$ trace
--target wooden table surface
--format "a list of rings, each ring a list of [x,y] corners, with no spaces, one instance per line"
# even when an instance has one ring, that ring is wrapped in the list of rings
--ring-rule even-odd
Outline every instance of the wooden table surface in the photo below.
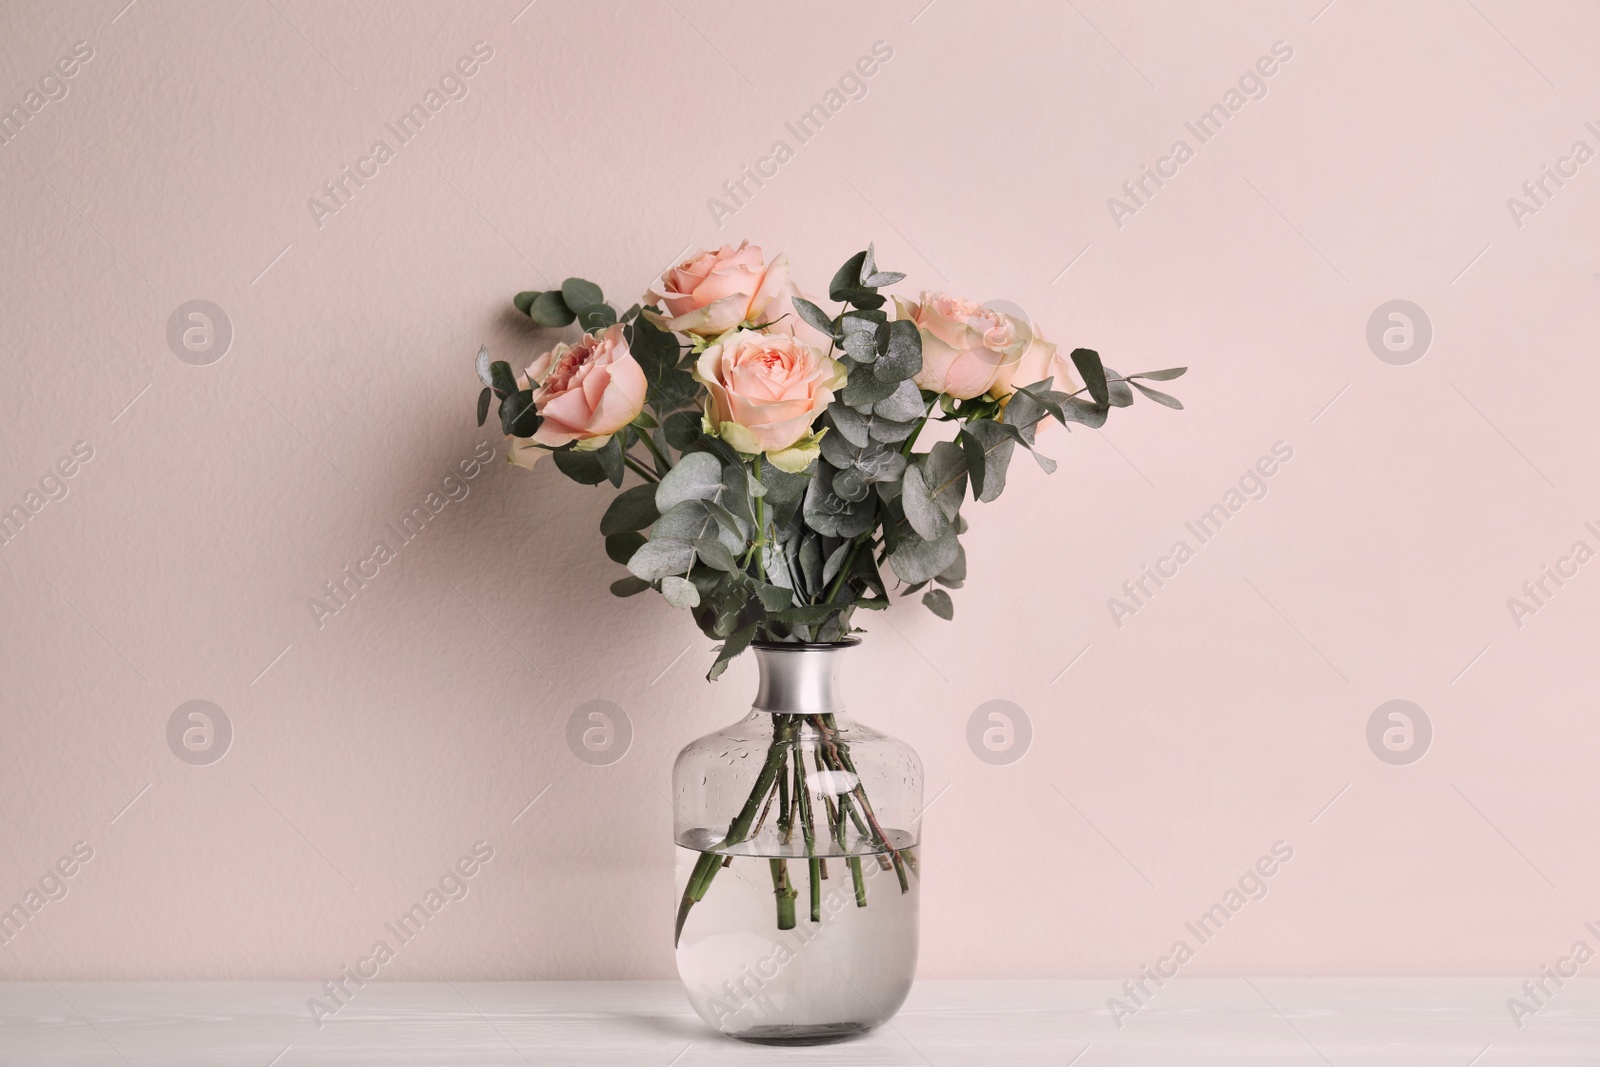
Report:
[[[1119,1028],[1105,1006],[1119,985],[1110,981],[931,981],[918,983],[904,1009],[887,1025],[854,1042],[800,1049],[756,1047],[720,1037],[698,1022],[674,982],[370,983],[319,1028],[306,1002],[319,989],[310,983],[0,983],[0,1065],[23,1067],[264,1067],[458,1065],[477,1067],[568,1065],[688,1067],[705,1064],[958,1065],[1040,1065],[1086,1067],[1229,1064],[1442,1067],[1537,1067],[1600,1063],[1600,981],[1570,980],[1533,1013],[1514,1021],[1506,1000],[1521,995],[1521,979],[1264,979],[1174,980]]]

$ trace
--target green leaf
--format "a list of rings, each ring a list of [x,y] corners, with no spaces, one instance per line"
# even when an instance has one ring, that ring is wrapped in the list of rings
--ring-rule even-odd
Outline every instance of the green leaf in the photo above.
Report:
[[[621,444],[623,435],[629,431],[625,430],[613,435],[607,443],[593,453],[599,461],[606,475],[613,485],[620,488],[624,479],[626,469]]]
[[[922,369],[923,356],[920,334],[916,325],[908,320],[897,320],[888,325],[888,337],[886,350],[873,366],[873,375],[880,381],[898,383],[910,379]]]
[[[957,438],[965,452],[975,500],[986,503],[998,498],[1005,486],[1006,476],[1016,445],[1015,440],[1002,425],[990,420],[977,420],[967,423]]]
[[[564,302],[569,308],[579,309],[601,304],[605,301],[601,288],[593,283],[581,278],[568,278],[562,283],[561,294]]]
[[[1173,409],[1183,409],[1183,405],[1178,399],[1167,394],[1145,386],[1136,381],[1130,383],[1143,395],[1156,402]]]
[[[477,404],[477,425],[481,427],[485,423],[493,392],[492,388],[486,386],[480,393]]]
[[[961,447],[953,442],[941,441],[934,445],[922,463],[922,472],[931,496],[947,519],[954,519],[963,503],[967,487],[968,471],[966,457]]]
[[[1181,376],[1187,371],[1187,367],[1179,367],[1147,372],[1140,372],[1127,377],[1161,381],[1171,380]]]
[[[508,362],[502,361],[495,361],[490,364],[490,378],[489,383],[501,399],[519,392],[515,377]]]
[[[615,311],[609,305],[602,303],[584,306],[577,313],[577,318],[580,326],[587,332],[598,332],[612,325],[617,321]]]
[[[841,266],[830,283],[829,290],[830,299],[837,301],[845,300],[848,294],[859,290],[861,286],[862,267],[868,255],[866,250],[854,255]]]
[[[1078,348],[1071,351],[1071,358],[1092,397],[1098,404],[1105,405],[1109,403],[1109,395],[1104,368],[1098,353],[1087,348]]]
[[[605,535],[641,530],[649,526],[660,517],[656,504],[656,485],[644,484],[627,489],[614,498],[600,521],[600,532]]]
[[[500,414],[503,432],[508,435],[524,438],[531,437],[538,427],[542,420],[535,410],[532,398],[532,391],[524,389],[505,397],[500,406]]]
[[[714,455],[704,452],[693,452],[683,455],[676,466],[665,475],[655,490],[655,506],[663,514],[680,502],[691,499],[717,499],[723,490],[723,466]]]
[[[959,543],[954,529],[949,529],[939,538],[932,540],[923,539],[910,529],[903,529],[896,549],[888,555],[888,562],[900,580],[912,584],[928,581],[948,568],[957,558]]]
[[[605,537],[605,547],[608,557],[619,564],[626,565],[639,548],[645,544],[647,539],[640,533],[631,531],[610,534]]]
[[[792,302],[800,318],[824,335],[830,337],[836,337],[835,328],[832,319],[817,305],[810,301],[803,298],[795,297]]]
[[[922,603],[937,616],[948,621],[953,619],[953,602],[948,593],[941,589],[934,589],[926,592],[922,598]]]
[[[845,313],[841,320],[842,337],[841,346],[855,363],[872,363],[879,357],[881,335],[887,332],[887,325],[868,316],[876,314],[881,316],[881,312],[866,313],[854,311]]]
[[[477,374],[484,386],[491,387],[494,383],[491,368],[491,359],[486,346],[481,346],[479,352],[475,358],[475,369]]]
[[[830,554],[825,562],[823,572],[823,586],[829,586],[840,570],[854,543],[853,541],[844,541]]]
[[[632,575],[619,579],[611,583],[610,590],[614,596],[625,598],[636,595],[652,587],[650,583]]]
[[[927,412],[927,404],[923,401],[920,390],[914,382],[907,380],[900,383],[893,394],[873,405],[872,410],[874,414],[892,422],[903,423],[910,423],[922,417]]]
[[[571,324],[575,319],[575,314],[563,300],[560,291],[547,291],[537,295],[531,304],[529,314],[533,321],[538,325],[550,328],[558,328]]]
[[[537,291],[523,291],[515,295],[513,302],[517,310],[528,316],[531,312],[531,307],[536,298],[541,294]]]
[[[731,634],[719,649],[716,660],[706,676],[708,681],[714,681],[724,672],[728,663],[746,649],[754,638],[757,627],[754,623]]]
[[[642,315],[628,326],[630,351],[644,372],[647,384],[647,400],[658,414],[665,415],[691,404],[699,393],[699,386],[688,372],[678,368],[681,352],[679,344],[670,332],[662,331]]]
[[[648,541],[637,550],[626,565],[634,575],[647,581],[656,581],[673,574],[684,575],[692,568],[696,557],[695,546],[689,542],[668,538],[660,538]]]
[[[674,608],[691,609],[698,606],[700,602],[700,595],[695,585],[684,577],[671,576],[661,579],[660,590],[665,598]]]
[[[1107,367],[1108,383],[1108,403],[1114,407],[1127,407],[1132,405],[1134,398],[1129,382],[1125,380],[1113,380],[1125,377],[1113,369]]]
[[[857,363],[848,359],[844,361],[849,368],[849,377],[846,385],[839,395],[844,404],[854,407],[870,406],[888,398],[894,394],[898,386],[896,382],[887,382],[873,376],[874,365]]]
[[[803,504],[803,514],[806,525],[823,536],[846,538],[859,536],[872,526],[876,512],[874,497],[870,493],[863,501],[853,502],[844,499],[833,492],[832,482],[837,470],[824,459],[816,462]]]
[[[702,415],[697,411],[680,411],[667,416],[663,424],[666,442],[681,453],[701,437]]]
[[[902,483],[901,499],[907,521],[920,538],[931,541],[943,535],[949,528],[948,519],[935,502],[921,470],[917,465],[907,466]]]
[[[558,469],[569,478],[582,484],[595,485],[607,480],[608,474],[597,453],[567,449],[552,452],[553,459]]]
[[[770,612],[775,612],[783,610],[792,606],[792,593],[790,589],[774,584],[758,583],[756,587],[757,595],[764,609]]]
[[[705,500],[685,500],[661,515],[651,530],[652,538],[684,541],[694,543],[707,538],[718,538],[730,552],[742,551],[745,546],[739,535],[724,530],[709,509]]]

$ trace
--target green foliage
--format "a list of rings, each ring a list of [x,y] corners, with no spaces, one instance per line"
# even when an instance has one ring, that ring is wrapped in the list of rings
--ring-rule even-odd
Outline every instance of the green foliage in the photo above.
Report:
[[[703,393],[689,372],[706,339],[682,339],[658,325],[660,308],[634,306],[619,317],[596,284],[568,277],[559,290],[517,293],[513,304],[539,326],[601,330],[618,322],[647,382],[646,410],[597,449],[552,449],[555,470],[581,484],[622,486],[630,468],[642,481],[614,495],[599,523],[606,554],[630,572],[610,585],[613,594],[625,598],[653,588],[675,607],[688,610],[706,636],[721,643],[708,677],[715,678],[753,641],[835,641],[855,632],[855,612],[883,610],[895,597],[917,596],[934,615],[953,619],[953,597],[966,581],[964,501],[998,499],[1019,444],[1049,472],[1055,463],[1034,450],[1040,425],[1051,418],[1066,428],[1103,426],[1112,408],[1130,407],[1138,395],[1173,409],[1182,403],[1146,383],[1171,381],[1186,373],[1182,367],[1123,375],[1106,367],[1092,349],[1073,349],[1070,357],[1085,385],[1074,393],[1055,390],[1051,379],[1027,384],[1002,400],[986,396],[962,400],[919,389],[912,379],[922,367],[922,335],[910,321],[889,321],[880,288],[903,280],[903,274],[878,269],[871,244],[842,264],[829,285],[829,298],[843,306],[834,315],[809,300],[795,299],[798,317],[833,341],[833,353],[848,371],[847,382],[812,429],[821,431],[820,456],[802,473],[784,472],[762,457],[744,456],[702,429]],[[541,423],[529,389],[520,389],[509,363],[491,359],[485,347],[475,357],[480,426],[495,399],[504,433],[527,439]],[[956,422],[954,437],[915,451],[918,436],[929,421]]]

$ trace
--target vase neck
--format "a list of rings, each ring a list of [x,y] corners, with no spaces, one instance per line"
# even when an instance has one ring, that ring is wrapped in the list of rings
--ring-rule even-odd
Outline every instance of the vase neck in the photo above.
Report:
[[[773,645],[754,645],[759,671],[759,684],[753,710],[774,714],[809,715],[842,713],[845,709],[838,681],[838,668],[843,654],[851,645]]]

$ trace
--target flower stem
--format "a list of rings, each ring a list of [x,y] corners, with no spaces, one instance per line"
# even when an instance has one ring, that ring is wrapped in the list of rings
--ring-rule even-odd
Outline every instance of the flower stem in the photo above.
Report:
[[[798,728],[798,720],[791,716],[775,716],[774,735],[767,756],[748,800],[732,821],[725,837],[713,850],[702,853],[686,885],[676,921],[675,946],[681,938],[682,930],[693,905],[703,899],[724,857],[718,852],[747,840],[764,801],[784,768]]]
[[[640,430],[636,435],[655,458],[658,471],[663,475],[674,466],[654,443],[647,431]]]
[[[636,460],[630,455],[624,453],[623,458],[625,465],[643,478],[652,483],[658,483],[661,479]]]

